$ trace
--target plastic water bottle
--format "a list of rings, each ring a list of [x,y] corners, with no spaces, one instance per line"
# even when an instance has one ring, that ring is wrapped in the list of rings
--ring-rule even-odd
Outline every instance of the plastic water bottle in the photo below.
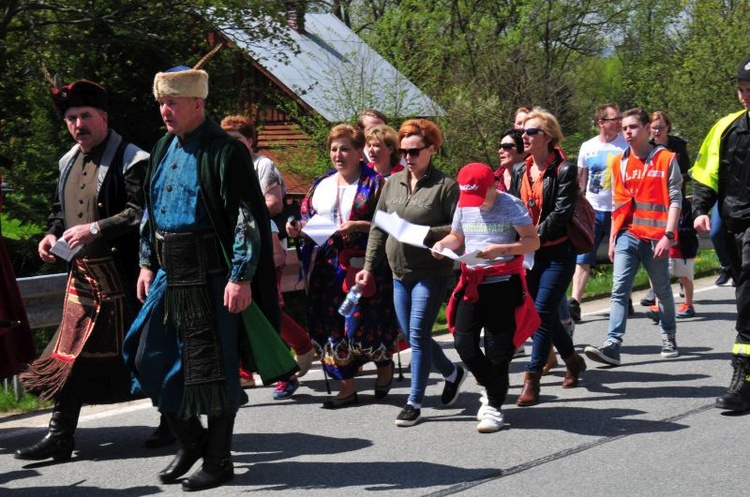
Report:
[[[360,284],[355,284],[350,290],[347,294],[345,298],[338,310],[339,314],[345,317],[351,316],[362,295],[362,288]]]

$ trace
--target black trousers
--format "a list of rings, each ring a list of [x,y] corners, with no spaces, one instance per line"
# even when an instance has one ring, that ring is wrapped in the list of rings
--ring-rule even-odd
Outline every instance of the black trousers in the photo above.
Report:
[[[726,242],[726,252],[733,278],[736,284],[736,294],[737,308],[736,329],[738,333],[736,343],[750,343],[750,227],[741,232],[734,233],[727,231],[724,234]]]
[[[522,290],[520,278],[513,275],[508,281],[478,285],[479,300],[472,303],[461,300],[456,309],[456,323],[454,335],[455,347],[461,358],[480,384],[486,388],[490,405],[498,408],[504,403],[509,384],[509,365],[515,350],[513,339],[515,328],[515,307],[521,302]],[[480,349],[480,334],[483,327],[485,352]]]

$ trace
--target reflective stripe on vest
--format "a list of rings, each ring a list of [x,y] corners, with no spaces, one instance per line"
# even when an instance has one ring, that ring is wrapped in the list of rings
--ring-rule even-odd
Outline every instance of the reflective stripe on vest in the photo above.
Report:
[[[629,150],[622,154],[619,161],[613,163],[613,167],[619,166],[620,170],[613,172],[613,177],[617,176],[617,180],[613,182],[614,209],[612,215],[613,232],[618,232],[626,227],[624,222],[631,216],[630,232],[639,239],[661,239],[667,227],[669,207],[667,178],[669,174],[669,167],[674,154],[669,152],[662,146],[656,146],[647,158],[644,165],[642,182],[634,193],[628,190],[625,185],[629,155]],[[650,178],[665,180],[660,184],[656,183]]]
[[[735,355],[741,355],[750,356],[750,344],[736,343],[735,343],[733,347],[732,354]]]

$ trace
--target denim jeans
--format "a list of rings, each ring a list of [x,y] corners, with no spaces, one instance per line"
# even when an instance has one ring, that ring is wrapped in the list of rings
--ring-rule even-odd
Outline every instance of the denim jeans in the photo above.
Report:
[[[730,263],[728,258],[724,230],[724,224],[719,212],[718,201],[714,206],[711,215],[711,229],[709,235],[715,250],[715,252],[719,261],[721,268],[725,270],[729,269]]]
[[[622,231],[616,238],[613,271],[613,284],[611,296],[611,306],[608,335],[608,339],[622,343],[626,329],[628,302],[636,273],[640,264],[644,266],[658,300],[661,320],[660,325],[662,333],[674,334],[676,329],[674,300],[671,287],[669,272],[669,258],[654,259],[652,241],[642,241],[626,231]]]
[[[548,358],[551,347],[553,344],[563,358],[570,357],[575,351],[572,340],[560,322],[559,313],[559,307],[572,278],[575,268],[575,256],[571,243],[567,241],[562,244],[540,248],[535,254],[535,261],[533,269],[527,273],[527,281],[530,293],[534,300],[536,309],[541,319],[541,325],[532,337],[533,341],[530,363],[526,366],[526,371],[533,372],[541,372]]]
[[[455,366],[447,357],[440,346],[432,337],[432,329],[445,296],[450,282],[450,277],[436,277],[410,281],[404,281],[394,280],[394,301],[397,317],[402,330],[412,350],[411,365],[411,387],[408,402],[421,405],[424,396],[429,375],[433,365],[438,372],[444,377],[450,376],[455,371]]]

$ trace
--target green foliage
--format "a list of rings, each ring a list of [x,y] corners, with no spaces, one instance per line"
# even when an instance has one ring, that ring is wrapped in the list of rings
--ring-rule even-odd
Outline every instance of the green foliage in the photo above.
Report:
[[[155,73],[180,64],[193,65],[210,49],[209,39],[216,26],[232,27],[246,32],[251,39],[272,37],[281,49],[288,45],[289,37],[281,32],[283,1],[239,0],[164,0],[157,2],[146,0],[119,1],[61,0],[54,2],[33,2],[29,0],[12,0],[0,14],[0,70],[4,76],[0,81],[0,163],[13,169],[4,178],[16,189],[8,198],[6,210],[19,220],[43,223],[51,201],[58,172],[57,159],[73,144],[49,99],[50,84],[42,78],[42,65],[59,74],[63,84],[82,78],[99,82],[107,88],[110,99],[110,125],[128,139],[148,150],[164,131],[152,93],[152,82]],[[209,115],[223,116],[226,110],[237,107],[244,97],[238,90],[246,84],[236,79],[233,50],[224,50],[206,66],[211,75],[211,94],[207,106]]]

